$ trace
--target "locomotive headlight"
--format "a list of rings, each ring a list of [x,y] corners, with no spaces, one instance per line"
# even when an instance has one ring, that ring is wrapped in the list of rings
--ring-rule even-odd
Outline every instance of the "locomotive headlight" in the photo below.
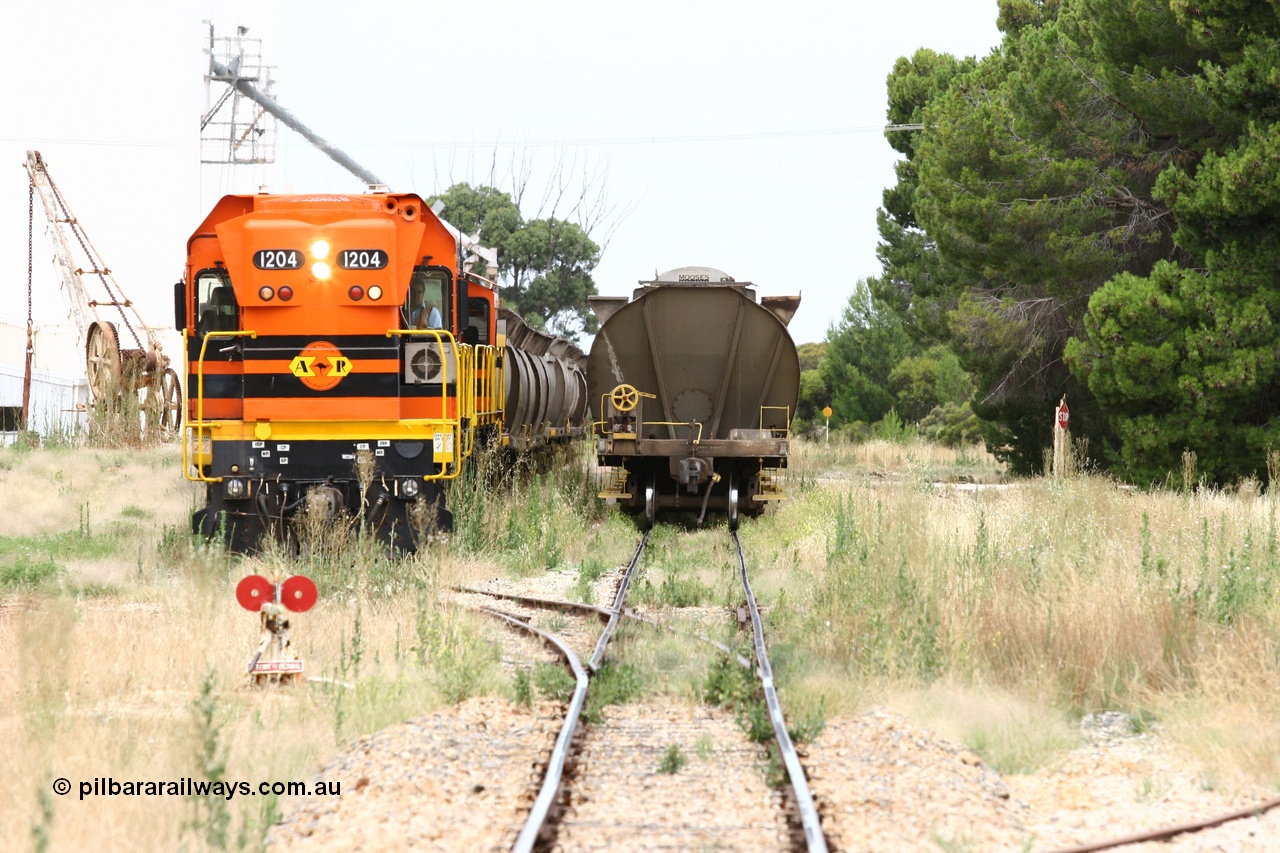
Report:
[[[401,497],[411,499],[416,497],[419,493],[420,489],[420,485],[417,478],[408,478],[401,481],[399,493]]]
[[[241,499],[247,496],[247,486],[245,480],[238,478],[229,478],[224,481],[224,493],[227,499]]]
[[[323,281],[330,279],[332,273],[329,264],[323,261],[318,261],[312,265],[311,270],[313,277],[318,280]]]
[[[371,300],[379,300],[381,297],[383,292],[381,286],[373,285],[368,288],[368,295]]]
[[[327,259],[331,248],[329,242],[325,240],[317,240],[312,243],[310,248],[312,257],[317,260],[323,260]]]

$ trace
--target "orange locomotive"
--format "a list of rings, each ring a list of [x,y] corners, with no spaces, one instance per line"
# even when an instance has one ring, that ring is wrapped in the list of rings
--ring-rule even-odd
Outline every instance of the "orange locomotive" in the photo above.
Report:
[[[301,509],[358,517],[370,531],[399,553],[413,551],[425,533],[453,526],[443,498],[446,484],[460,475],[464,461],[488,431],[521,448],[580,435],[585,412],[584,356],[573,347],[556,355],[506,352],[506,325],[529,332],[518,317],[500,308],[495,284],[461,269],[458,239],[414,194],[373,192],[363,195],[251,195],[223,197],[189,241],[185,276],[175,287],[177,326],[185,335],[188,384],[184,472],[207,485],[206,506],[193,515],[193,532],[219,537],[235,551],[255,551],[264,534],[288,540],[290,518]],[[503,414],[520,410],[523,423]]]

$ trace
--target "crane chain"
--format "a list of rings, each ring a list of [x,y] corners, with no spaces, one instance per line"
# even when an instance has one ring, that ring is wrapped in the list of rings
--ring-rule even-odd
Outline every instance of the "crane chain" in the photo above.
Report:
[[[28,263],[27,302],[27,329],[21,419],[20,428],[25,431],[29,428],[28,420],[29,416],[31,371],[34,351],[33,302],[33,242],[34,220],[34,201],[35,187],[33,183],[29,187],[28,214]]]
[[[34,219],[34,199],[35,189],[34,184],[29,184],[28,222],[28,263],[27,302],[27,347],[28,353],[32,352],[33,344],[33,241]]]

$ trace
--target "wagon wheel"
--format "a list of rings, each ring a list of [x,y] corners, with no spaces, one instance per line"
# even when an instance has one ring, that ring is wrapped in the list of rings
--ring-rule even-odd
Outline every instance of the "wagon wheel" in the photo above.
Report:
[[[86,374],[89,386],[96,401],[118,393],[120,382],[120,353],[117,334],[112,323],[95,322],[90,328],[86,344]]]
[[[656,490],[656,475],[651,474],[646,478],[645,491],[645,523],[646,529],[650,529],[654,526],[656,518],[656,505],[657,501]]]
[[[610,395],[610,401],[617,412],[628,412],[634,409],[638,401],[640,395],[638,391],[635,387],[628,384],[621,384],[614,388]]]
[[[161,407],[159,423],[162,437],[169,438],[177,434],[182,424],[182,410],[183,404],[182,391],[178,375],[174,369],[166,368],[162,376],[160,384],[160,399]]]
[[[739,526],[739,493],[737,472],[729,474],[728,483],[728,495],[727,504],[728,526],[731,531],[736,531]]]

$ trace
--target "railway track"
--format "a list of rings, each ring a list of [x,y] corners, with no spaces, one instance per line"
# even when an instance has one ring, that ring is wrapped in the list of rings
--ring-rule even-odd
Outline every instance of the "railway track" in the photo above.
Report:
[[[827,846],[805,772],[789,735],[773,680],[758,604],[750,584],[745,556],[736,531],[730,531],[752,626],[755,663],[737,657],[738,661],[756,671],[776,742],[776,756],[785,769],[790,791],[786,799],[791,814],[784,815],[784,797],[763,787],[759,774],[743,773],[742,785],[728,784],[728,789],[755,803],[747,812],[736,817],[721,803],[720,818],[710,823],[678,814],[671,823],[655,819],[664,806],[679,813],[685,797],[669,789],[683,785],[704,790],[688,792],[690,798],[717,796],[708,783],[723,793],[725,785],[715,767],[708,768],[711,779],[677,779],[670,769],[671,785],[655,785],[652,767],[681,755],[673,744],[694,740],[733,764],[755,766],[761,752],[729,718],[717,718],[709,711],[693,722],[661,719],[662,714],[654,709],[626,712],[583,735],[579,729],[592,678],[604,666],[608,646],[621,620],[628,617],[626,598],[650,537],[646,531],[618,584],[612,605],[607,608],[500,595],[525,607],[561,607],[608,620],[585,664],[564,640],[520,618],[491,607],[483,611],[550,644],[574,674],[575,686],[533,805],[512,850],[616,848],[629,835],[643,836],[644,843],[675,848],[708,844],[757,847],[780,846],[825,852]],[[598,813],[593,804],[600,798],[611,802],[636,794],[630,789],[639,777],[641,793],[619,822],[616,806]],[[768,801],[773,818],[760,818],[760,800]],[[725,645],[716,643],[724,653],[733,654]]]
[[[827,850],[819,816],[808,783],[807,778],[788,732],[773,680],[772,669],[768,659],[758,605],[750,584],[745,558],[736,529],[731,533],[738,558],[740,573],[751,617],[758,670],[783,763],[787,770],[807,848],[810,852]]]
[[[525,708],[489,696],[378,732],[335,758],[321,776],[344,783],[343,796],[309,804],[273,830],[272,850],[421,849],[512,849],[519,834],[533,842],[513,849],[800,849],[807,846],[792,793],[764,784],[761,747],[746,736],[733,714],[719,706],[650,699],[617,704],[572,735],[563,735],[563,701],[542,701]],[[1132,836],[1101,842],[1120,826],[1182,836],[1173,846],[1187,852],[1209,849],[1185,826],[1159,830],[1194,817],[1230,810],[1156,804],[1163,818],[1133,819],[1133,770],[1151,759],[1146,752],[1122,743],[1104,750],[1089,747],[1066,779],[1056,770],[1034,788],[1011,788],[973,753],[889,712],[874,710],[832,720],[808,748],[806,769],[821,800],[826,836],[836,849],[922,850],[948,844],[958,849],[1104,849],[1133,841]],[[512,623],[539,627],[572,649],[588,685],[607,686],[588,666],[599,643],[597,622],[645,619],[624,605],[628,595],[604,587],[621,582],[616,574],[593,587],[597,600],[613,599],[607,607],[473,589],[457,590],[503,600],[489,609],[519,611]],[[1069,804],[1050,810],[1018,800],[1029,789],[1046,798],[1085,782],[1091,791],[1107,760],[1129,768],[1100,784],[1120,790],[1122,803],[1098,803],[1116,816],[1089,820],[1092,830],[1078,826],[1085,818]],[[518,666],[553,672],[539,633],[536,641],[513,635],[505,644]],[[625,648],[606,643],[601,673],[653,650],[654,631],[643,640],[624,632]],[[1224,828],[1220,837],[1235,839],[1222,849],[1267,850],[1264,829]],[[561,748],[565,773],[550,789],[542,771],[552,742]],[[528,830],[532,802],[543,789],[552,791],[542,827]],[[672,772],[658,769],[676,743],[684,749],[688,763]],[[675,644],[695,665],[688,670],[695,678],[705,671],[698,650]],[[646,602],[648,575],[627,586],[631,598]],[[567,594],[560,583],[530,585],[549,597]],[[537,613],[535,607],[579,613],[573,618]],[[679,559],[693,550],[683,538],[672,550]],[[747,576],[739,543],[734,543],[738,574]],[[1142,772],[1173,778],[1173,764]],[[667,543],[656,537],[649,550],[660,556]],[[1254,814],[1273,804],[1268,802],[1228,817]],[[743,668],[754,669],[760,664],[742,659]],[[717,539],[720,555],[734,559]],[[579,711],[599,701],[598,692]]]

